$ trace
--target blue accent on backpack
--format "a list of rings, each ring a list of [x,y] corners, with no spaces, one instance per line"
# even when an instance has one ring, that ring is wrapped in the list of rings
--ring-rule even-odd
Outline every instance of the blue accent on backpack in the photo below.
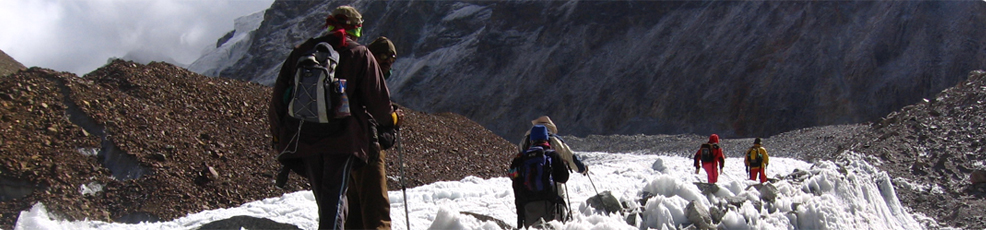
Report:
[[[520,177],[523,178],[524,185],[527,190],[537,193],[545,191],[553,191],[554,187],[553,179],[551,174],[552,170],[552,159],[548,153],[552,150],[544,150],[541,146],[536,146],[524,151],[522,164],[520,167]]]

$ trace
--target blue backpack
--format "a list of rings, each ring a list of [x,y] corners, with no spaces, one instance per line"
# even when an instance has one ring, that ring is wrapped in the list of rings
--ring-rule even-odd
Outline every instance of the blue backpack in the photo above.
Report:
[[[519,176],[523,183],[526,190],[536,193],[547,192],[553,192],[555,184],[552,177],[552,161],[550,153],[553,153],[553,150],[546,150],[539,146],[534,146],[524,152],[521,157],[522,159],[522,163],[518,170]]]

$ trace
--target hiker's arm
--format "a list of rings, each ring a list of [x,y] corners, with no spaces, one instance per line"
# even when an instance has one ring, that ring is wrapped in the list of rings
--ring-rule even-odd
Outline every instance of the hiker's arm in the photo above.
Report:
[[[701,149],[694,155],[694,167],[697,169],[701,167],[700,165]]]
[[[293,75],[294,75],[295,63],[300,55],[299,50],[306,44],[302,44],[291,52],[282,64],[277,78],[274,85],[268,106],[268,118],[269,130],[274,148],[280,148],[279,142],[288,140],[279,140],[283,129],[282,125],[283,119],[287,112],[287,106],[284,100]]]
[[[518,177],[519,177],[518,166],[519,168],[519,158],[514,158],[509,167],[507,173],[508,176],[512,181]]]
[[[579,168],[574,161],[573,154],[569,146],[568,146],[562,141],[553,135],[549,138],[550,144],[552,147],[566,163],[566,167],[570,170],[575,170]],[[583,171],[579,171],[580,173]]]
[[[361,47],[354,50],[353,57],[356,65],[353,70],[359,75],[365,76],[358,89],[366,110],[382,127],[394,127],[398,122],[393,115],[394,111],[391,102],[390,93],[378,64],[369,51],[365,47]]]
[[[765,148],[761,149],[763,150],[763,167],[766,168],[766,167],[769,163],[769,156],[766,149]]]
[[[587,174],[588,173],[588,169],[586,165],[583,163],[578,155],[573,155],[573,162],[576,166],[577,173],[578,172],[583,174]]]
[[[568,181],[570,174],[568,170],[553,170],[556,169],[563,169],[566,167],[565,164],[558,155],[559,154],[555,153],[550,157],[555,158],[552,161],[552,175],[556,183],[557,182],[565,183]]]
[[[719,155],[719,168],[721,172],[723,168],[725,164],[725,162],[724,151],[720,148],[718,149]]]

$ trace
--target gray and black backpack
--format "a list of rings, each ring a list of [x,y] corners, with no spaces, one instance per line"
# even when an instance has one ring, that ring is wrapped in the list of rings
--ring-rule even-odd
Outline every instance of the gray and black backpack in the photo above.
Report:
[[[288,104],[288,115],[301,121],[325,124],[333,123],[351,115],[346,92],[346,79],[336,78],[335,71],[339,62],[339,53],[328,43],[323,42],[317,44],[314,49],[301,57],[296,64],[296,71],[291,83]]]

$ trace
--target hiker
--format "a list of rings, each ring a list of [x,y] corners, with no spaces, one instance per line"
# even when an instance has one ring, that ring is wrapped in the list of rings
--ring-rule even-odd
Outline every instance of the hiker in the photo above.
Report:
[[[717,182],[718,175],[721,173],[724,166],[724,157],[722,148],[719,145],[719,138],[717,134],[711,134],[708,143],[702,144],[699,150],[694,157],[694,166],[696,169],[696,174],[699,174],[699,167],[704,168],[708,176],[708,182],[713,184]],[[718,172],[716,169],[718,166]]]
[[[544,126],[548,129],[549,143],[554,151],[559,155],[564,162],[569,172],[574,171],[587,176],[588,169],[581,160],[581,159],[578,155],[574,155],[570,148],[561,137],[557,135],[558,131],[556,125],[552,122],[548,116],[542,116],[530,122],[535,126],[540,125]],[[561,198],[568,198],[567,191],[567,185],[563,182],[556,182],[556,191]],[[525,135],[519,146],[520,146],[520,151],[524,151],[530,148],[532,144],[530,138],[530,130]]]
[[[343,229],[348,211],[348,204],[346,196],[352,169],[364,166],[377,152],[371,151],[371,117],[385,129],[397,127],[399,119],[393,110],[390,100],[390,94],[378,65],[367,48],[355,41],[361,36],[362,18],[356,9],[350,6],[339,6],[325,20],[324,31],[320,36],[309,39],[292,50],[283,64],[273,88],[268,115],[268,120],[274,145],[279,153],[277,159],[288,171],[300,172],[309,182],[318,207],[319,218],[318,229]]]
[[[549,133],[549,143],[554,151],[565,161],[567,168],[571,171],[576,171],[579,173],[584,174],[588,173],[588,168],[584,165],[579,156],[573,154],[570,148],[561,137],[557,135],[558,131],[556,125],[552,122],[548,116],[543,116],[531,121],[533,126],[542,125],[548,129]],[[519,145],[520,151],[524,151],[530,148],[532,144],[530,138],[530,130],[524,136]]]
[[[769,157],[767,151],[761,144],[761,138],[757,137],[754,141],[754,145],[747,151],[745,159],[746,170],[750,176],[750,180],[757,181],[757,176],[759,173],[759,180],[761,184],[767,181],[767,177],[765,173],[765,170],[769,162]]]
[[[392,129],[387,130],[378,129],[377,145],[369,150],[378,152],[377,157],[366,160],[368,165],[354,170],[352,174],[352,179],[347,197],[350,209],[345,224],[346,229],[391,229],[390,206],[386,173],[386,160],[387,150],[393,146],[396,130]],[[379,37],[366,46],[376,60],[385,79],[390,75],[390,69],[396,56],[396,49],[390,40],[385,37]],[[394,107],[395,112],[401,113]]]
[[[373,53],[376,61],[377,61],[383,74],[385,79],[389,79],[392,73],[392,66],[396,60],[397,51],[392,41],[386,37],[381,36],[377,38],[367,46],[371,53]]]
[[[553,220],[563,220],[568,209],[562,197],[557,194],[555,183],[566,183],[570,175],[562,159],[549,142],[548,128],[543,125],[535,125],[530,132],[530,141],[532,146],[516,155],[509,168],[508,175],[511,179],[515,197],[515,203],[517,210],[517,228],[529,227],[536,224],[540,221],[547,222]]]

